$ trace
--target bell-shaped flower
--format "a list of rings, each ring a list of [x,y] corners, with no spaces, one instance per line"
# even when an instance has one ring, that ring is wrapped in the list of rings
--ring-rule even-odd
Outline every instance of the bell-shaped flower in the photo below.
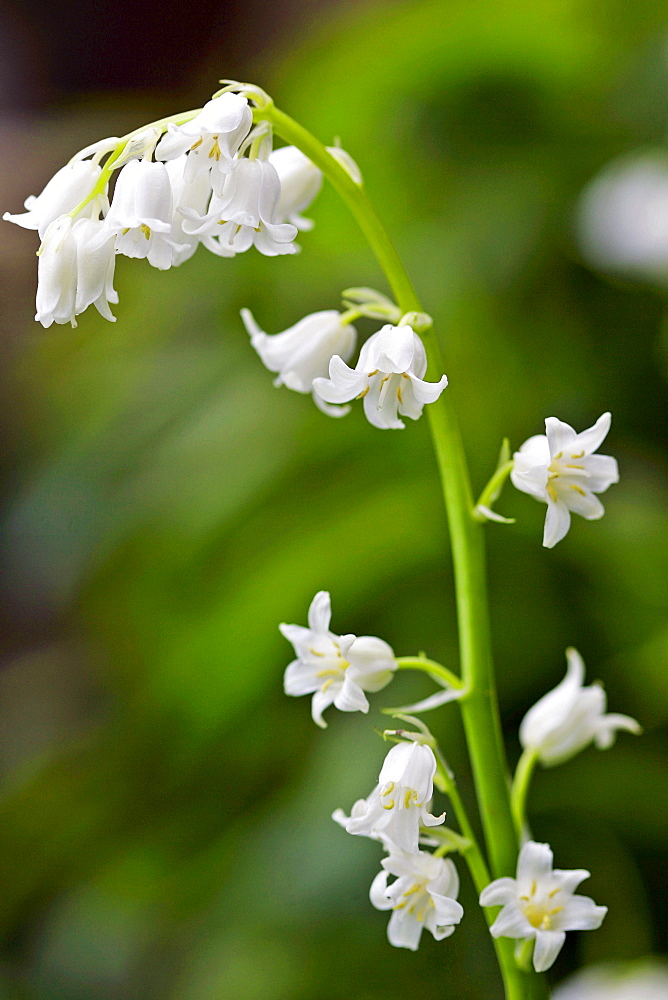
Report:
[[[328,403],[341,404],[362,397],[366,417],[372,425],[382,429],[400,429],[405,424],[398,418],[398,414],[414,419],[420,418],[424,404],[436,401],[447,384],[447,378],[444,374],[437,384],[423,381],[427,366],[425,349],[418,335],[407,325],[394,326],[387,323],[363,345],[355,370],[351,369],[339,355],[332,357],[329,367],[329,379],[315,378],[313,387],[319,396]]]
[[[203,217],[184,209],[185,220],[182,226],[185,232],[198,236],[207,248],[218,255],[227,257],[244,252],[254,245],[263,255],[272,256],[296,253],[298,249],[293,242],[297,232],[296,227],[287,223],[278,223],[276,212],[280,191],[280,184],[275,168],[266,160],[243,157],[235,161],[233,172],[227,176],[221,197],[213,197],[209,209]]]
[[[377,875],[370,888],[370,899],[373,906],[380,910],[393,910],[387,933],[390,944],[416,951],[419,946],[422,930],[427,929],[436,940],[441,940],[451,935],[463,916],[463,908],[456,898],[459,891],[459,879],[454,863],[449,859],[440,858],[425,852],[409,853],[393,849],[388,857],[383,859],[381,863],[384,870]],[[395,881],[388,885],[389,875],[397,876]]]
[[[543,541],[545,547],[551,548],[565,536],[569,529],[571,511],[591,520],[603,517],[604,507],[595,494],[603,492],[619,479],[617,461],[612,457],[593,454],[602,443],[610,428],[611,416],[609,412],[603,414],[592,427],[578,434],[571,426],[553,417],[546,418],[546,434],[530,437],[513,456],[514,465],[510,475],[516,488],[547,504],[547,511]]]
[[[182,125],[170,124],[166,133],[156,147],[155,158],[161,160],[172,160],[188,152],[188,161],[186,167],[186,180],[190,182],[196,173],[211,173],[211,182],[216,194],[221,195],[225,176],[233,169],[234,159],[241,145],[248,135],[252,125],[252,112],[245,97],[228,92],[207,102],[199,113],[190,121]]]
[[[309,207],[319,192],[322,184],[322,172],[300,150],[293,146],[286,146],[270,152],[269,161],[276,170],[280,183],[280,195],[276,211],[277,220],[291,222],[300,232],[312,229],[314,224],[312,220],[303,217],[301,213]]]
[[[183,227],[186,215],[190,214],[194,217],[203,217],[206,213],[212,193],[209,176],[204,172],[197,173],[193,176],[185,176],[188,156],[184,154],[178,158],[167,161],[165,165],[172,191],[173,208],[171,232],[171,238],[181,248],[174,251],[173,266],[178,266],[193,256],[199,245],[199,237],[186,232]]]
[[[504,877],[495,880],[482,891],[479,902],[483,907],[503,906],[490,930],[494,938],[505,937],[534,941],[533,964],[537,972],[544,972],[552,966],[565,941],[567,931],[597,929],[601,924],[607,912],[607,906],[597,906],[591,898],[573,894],[579,884],[591,874],[585,870],[553,870],[553,853],[548,845],[529,841],[522,847],[518,861],[516,878]]]
[[[72,233],[73,219],[65,214],[52,221],[45,232],[38,258],[38,281],[36,297],[36,314],[35,319],[47,328],[54,322],[61,324],[69,322],[75,327],[77,280],[77,243]]]
[[[269,370],[278,374],[274,382],[275,386],[285,385],[296,392],[313,394],[316,404],[327,412],[332,411],[332,415],[341,415],[340,408],[329,408],[312,389],[314,379],[327,373],[330,360],[335,353],[346,359],[350,357],[355,347],[356,331],[354,327],[343,320],[342,314],[335,310],[320,311],[306,316],[293,326],[278,334],[268,335],[260,329],[249,310],[242,309],[241,317],[251,338],[251,343],[265,365]]]
[[[569,648],[566,653],[568,666],[565,678],[558,686],[543,697],[527,712],[521,724],[519,734],[522,747],[535,751],[543,766],[554,766],[569,759],[593,742],[600,750],[610,747],[615,741],[617,730],[623,729],[638,734],[641,730],[636,720],[622,714],[605,714],[607,698],[603,687],[599,684],[584,686],[585,667],[581,655],[573,648]]]
[[[403,742],[394,746],[387,755],[380,773],[377,786],[366,800],[357,800],[345,827],[347,833],[381,839],[410,854],[417,853],[421,826],[431,827],[439,825],[445,821],[445,813],[437,817],[428,813],[428,806],[433,795],[433,780],[436,769],[436,761],[431,747],[415,742]]]
[[[69,215],[64,215],[51,223],[45,234],[38,260],[38,284],[36,300],[36,320],[47,328],[53,323],[77,325],[74,317],[93,304],[106,319],[114,321],[108,302],[118,302],[118,297],[113,287],[114,256],[112,236],[101,242],[99,237],[102,224],[99,220],[79,218],[75,223]]]
[[[318,726],[327,727],[321,713],[331,704],[342,711],[369,711],[369,704],[364,692],[377,692],[389,683],[397,666],[393,651],[387,643],[378,638],[367,636],[356,637],[352,634],[337,636],[329,630],[331,615],[330,595],[322,590],[315,595],[308,612],[308,627],[281,623],[279,630],[293,644],[297,658],[286,668],[284,680],[285,694],[296,696],[312,693],[312,717]]]
[[[185,248],[172,238],[173,198],[169,176],[164,163],[155,163],[144,159],[132,160],[122,168],[119,173],[110,208],[104,222],[104,236],[112,231],[116,236],[116,252],[132,258],[147,258],[150,264],[159,269],[167,269],[172,266],[176,255]]]
[[[27,229],[37,230],[42,240],[50,224],[62,215],[69,213],[89,194],[100,177],[101,167],[89,160],[78,160],[65,165],[52,177],[38,196],[29,196],[24,203],[27,212],[19,214],[4,213],[3,219]]]

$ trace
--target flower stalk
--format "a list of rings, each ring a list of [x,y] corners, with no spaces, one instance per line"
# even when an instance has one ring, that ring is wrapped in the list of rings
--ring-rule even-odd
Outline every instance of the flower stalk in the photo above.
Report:
[[[460,643],[461,681],[468,691],[461,708],[492,876],[509,875],[515,870],[518,848],[508,789],[508,771],[502,737],[493,670],[488,610],[483,527],[472,515],[474,504],[465,454],[455,414],[453,389],[446,391],[427,410],[442,485],[450,532]],[[401,260],[363,188],[346,169],[312,134],[273,105],[255,111],[254,118],[269,121],[277,135],[303,152],[320,169],[348,205],[384,273],[402,313],[424,311]],[[546,996],[546,987],[536,975],[520,971],[514,960],[510,941],[502,941],[497,951],[507,1000],[527,1000]],[[425,330],[423,336],[428,362],[427,374],[435,375],[443,371],[439,346],[432,330]]]

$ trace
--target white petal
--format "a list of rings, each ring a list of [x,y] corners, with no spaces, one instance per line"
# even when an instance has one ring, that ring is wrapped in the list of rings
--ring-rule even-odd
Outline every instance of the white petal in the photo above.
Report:
[[[414,396],[418,403],[423,405],[431,403],[437,400],[445,388],[448,384],[447,376],[443,375],[438,383],[434,383],[423,381],[418,378],[411,378],[411,384]]]
[[[395,947],[402,947],[414,951],[418,949],[423,926],[414,915],[405,910],[395,910],[392,915],[388,927],[388,941]]]
[[[583,450],[587,455],[597,450],[607,435],[609,431],[611,423],[611,416],[610,412],[606,412],[600,417],[593,426],[577,435],[574,444],[576,450]]]
[[[517,882],[540,882],[551,875],[553,863],[553,853],[548,844],[529,841],[523,845],[520,852],[517,869]]]
[[[314,597],[309,608],[308,615],[308,620],[309,628],[315,632],[328,632],[331,616],[331,605],[329,592],[323,591],[319,591]]]
[[[414,353],[414,332],[410,326],[394,326],[387,324],[380,329],[375,344],[377,354],[377,366],[383,373],[395,373],[400,374],[408,371],[412,364]]]
[[[294,660],[287,666],[284,676],[284,691],[286,695],[293,696],[300,696],[312,693],[318,690],[322,687],[322,679],[316,676],[316,670],[312,664],[307,664],[300,660]]]
[[[342,711],[360,711],[366,714],[369,710],[369,703],[361,687],[352,680],[346,671],[343,682],[334,700],[335,707]]]
[[[565,941],[566,935],[564,932],[551,931],[542,931],[538,930],[535,936],[535,945],[533,959],[534,968],[538,972],[543,972],[549,969],[556,959]]]
[[[393,900],[387,894],[388,871],[380,871],[375,877],[371,885],[369,894],[372,905],[379,910],[387,910],[393,907]]]
[[[504,877],[495,880],[486,887],[480,895],[480,906],[488,906],[505,905],[517,899],[517,888],[515,879],[508,877]]]
[[[578,895],[574,895],[565,902],[564,909],[553,918],[555,925],[566,930],[587,930],[596,929],[600,927],[607,913],[607,906],[597,906],[591,898]]]
[[[560,500],[564,502],[572,512],[577,514],[589,520],[601,519],[605,511],[604,507],[600,500],[590,492],[575,484],[565,485],[561,486],[561,478],[559,492]]]
[[[502,937],[521,938],[534,936],[534,929],[516,903],[509,903],[503,908],[490,928],[490,932],[494,938]]]
[[[565,503],[558,501],[556,502],[549,502],[546,517],[543,540],[543,546],[549,548],[554,547],[559,541],[563,539],[569,530],[571,518],[569,510]]]
[[[334,683],[325,691],[320,690],[315,692],[312,699],[312,718],[317,725],[322,728],[327,728],[327,724],[322,717],[322,712],[333,703],[337,687]]]
[[[594,735],[594,743],[598,749],[605,749],[613,745],[615,741],[617,730],[625,730],[637,734],[641,733],[642,729],[639,723],[634,719],[622,714],[609,713],[596,721],[596,731]]]
[[[552,459],[567,449],[571,450],[577,437],[575,430],[568,424],[555,417],[548,417],[545,421],[546,432],[550,453]]]

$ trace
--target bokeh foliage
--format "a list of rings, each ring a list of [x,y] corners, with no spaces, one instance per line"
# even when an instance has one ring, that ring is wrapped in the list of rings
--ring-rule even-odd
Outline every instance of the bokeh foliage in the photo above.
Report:
[[[316,308],[336,308],[342,287],[383,283],[355,225],[329,190],[312,210],[318,222],[298,258],[218,260],[202,251],[182,268],[159,274],[143,262],[119,260],[117,325],[87,313],[76,330],[58,328],[36,338],[16,369],[12,402],[21,407],[23,461],[2,537],[16,608],[46,622],[45,639],[1,677],[0,722],[9,746],[0,816],[1,922],[7,941],[0,982],[2,1000],[340,1000],[413,995],[479,1000],[500,996],[490,949],[465,875],[462,895],[468,918],[449,942],[426,940],[417,956],[388,949],[384,916],[372,910],[366,894],[379,857],[375,845],[346,837],[328,815],[369,791],[384,750],[373,730],[384,719],[334,716],[325,734],[314,729],[306,701],[284,699],[281,674],[292,652],[275,628],[279,621],[302,622],[315,589],[332,591],[335,630],[382,635],[402,655],[423,649],[456,670],[457,644],[445,523],[425,420],[398,433],[374,431],[357,412],[340,422],[326,419],[304,398],[274,388],[249,346],[237,312],[250,305],[265,329],[277,332]],[[668,643],[665,511],[665,343],[661,339],[662,296],[657,290],[611,282],[582,265],[572,236],[573,206],[584,183],[615,154],[663,140],[668,104],[662,14],[652,2],[432,0],[406,4],[364,4],[321,26],[262,72],[277,103],[330,143],[336,135],[355,158],[438,328],[477,486],[488,478],[504,433],[516,447],[553,412],[582,430],[607,408],[615,417],[606,449],[618,457],[623,481],[605,496],[607,518],[590,526],[576,518],[569,537],[549,554],[540,547],[544,508],[508,489],[498,507],[518,524],[489,527],[489,559],[499,685],[511,759],[518,757],[516,726],[529,705],[564,674],[563,648],[575,644],[608,690],[612,708],[640,718],[646,734],[537,776],[531,810],[536,839],[550,839],[561,867],[588,867],[594,874],[586,890],[611,909],[601,931],[568,942],[554,977],[583,961],[641,955],[666,946],[655,931],[664,903],[657,889],[664,855]],[[470,794],[468,770],[455,707],[432,719],[466,794]],[[428,693],[421,679],[402,677],[375,704],[396,703]]]

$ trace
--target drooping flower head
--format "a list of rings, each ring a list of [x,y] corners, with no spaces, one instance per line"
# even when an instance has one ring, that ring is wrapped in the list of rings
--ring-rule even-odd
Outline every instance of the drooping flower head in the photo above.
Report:
[[[430,814],[428,809],[433,793],[433,780],[436,769],[436,761],[431,747],[415,742],[403,742],[394,746],[387,755],[380,773],[377,785],[367,799],[357,801],[345,826],[347,832],[354,835],[370,836],[390,843],[400,850],[413,854],[417,853],[421,826],[437,826],[445,821],[445,813],[437,817]]]
[[[436,940],[441,940],[451,935],[462,918],[463,908],[456,898],[459,890],[459,878],[453,862],[449,859],[440,858],[424,852],[408,854],[395,848],[381,863],[384,870],[378,874],[371,885],[370,898],[373,906],[380,910],[393,910],[388,927],[388,940],[393,946],[417,950],[423,930],[428,930]],[[396,875],[396,880],[388,885],[389,875]]]
[[[592,427],[578,434],[571,426],[553,417],[546,418],[546,434],[530,437],[513,456],[514,466],[511,472],[511,479],[516,488],[531,495],[548,505],[544,533],[543,546],[551,548],[569,532],[571,511],[591,520],[601,518],[604,513],[604,506],[594,494],[603,492],[619,479],[617,463],[613,457],[593,454],[607,435],[611,421],[611,413],[604,413]]]
[[[369,711],[369,704],[364,692],[377,692],[389,683],[397,666],[393,651],[387,643],[377,637],[348,635],[338,636],[330,631],[331,607],[329,592],[320,591],[315,596],[309,609],[307,628],[297,625],[281,624],[279,628],[284,637],[293,644],[297,658],[286,668],[284,682],[285,694],[297,696],[312,693],[312,717],[318,726],[327,727],[321,713],[331,704],[342,711]]]
[[[302,393],[312,393],[317,406],[332,415],[343,415],[347,410],[331,407],[322,401],[313,388],[314,379],[327,373],[330,360],[335,353],[348,359],[354,350],[356,338],[355,328],[349,323],[343,321],[342,314],[335,310],[320,311],[306,316],[295,325],[278,334],[268,335],[260,329],[249,310],[243,309],[240,314],[251,339],[251,343],[267,368],[278,375],[274,382],[275,386],[285,385],[290,389]]]
[[[504,877],[494,881],[481,892],[480,904],[485,907],[502,905],[502,909],[489,930],[494,937],[507,937],[534,941],[533,965],[537,972],[543,972],[551,967],[564,944],[567,930],[598,929],[607,913],[607,906],[597,906],[591,898],[573,894],[579,884],[591,874],[585,870],[553,870],[553,855],[549,845],[530,841],[525,843],[519,855],[516,878]]]
[[[600,749],[606,749],[614,743],[617,730],[621,729],[636,733],[640,733],[640,727],[636,720],[622,714],[605,714],[607,700],[605,691],[599,683],[584,687],[585,666],[581,656],[573,647],[566,651],[568,667],[566,676],[560,684],[537,702],[526,714],[521,724],[519,735],[523,748],[535,750],[541,763],[546,766],[554,766],[573,757],[592,742]]]
[[[329,379],[317,378],[314,382],[314,389],[322,399],[331,404],[345,403],[357,398],[363,398],[364,413],[371,424],[382,429],[401,429],[405,426],[397,414],[416,420],[420,417],[424,404],[436,401],[447,384],[447,378],[444,374],[438,383],[430,383],[422,380],[427,368],[426,353],[421,340],[409,325],[394,326],[387,323],[363,345],[358,362],[353,371],[339,355],[332,357],[329,367]]]

